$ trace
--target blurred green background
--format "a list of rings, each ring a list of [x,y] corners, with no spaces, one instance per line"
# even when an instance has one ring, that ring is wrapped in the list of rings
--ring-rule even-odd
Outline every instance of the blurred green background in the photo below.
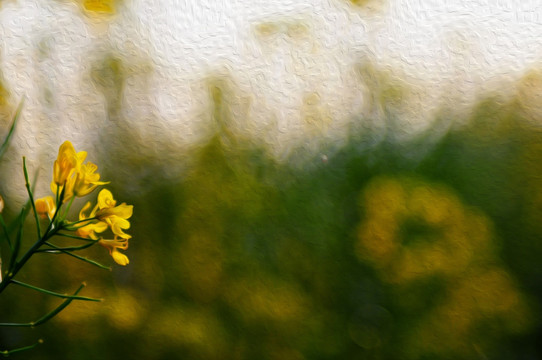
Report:
[[[516,95],[506,98],[489,94],[478,100],[470,113],[461,116],[444,107],[427,130],[412,137],[402,137],[401,114],[408,106],[408,87],[390,78],[387,72],[370,63],[358,66],[361,77],[370,80],[367,88],[376,119],[362,115],[352,120],[347,138],[340,142],[315,134],[315,145],[292,149],[287,158],[277,159],[268,147],[236,127],[245,120],[232,107],[238,98],[232,78],[212,77],[206,82],[211,106],[205,111],[211,131],[201,143],[180,154],[157,150],[123,118],[121,97],[127,69],[122,57],[109,53],[91,72],[91,79],[107,100],[108,124],[91,156],[118,201],[134,205],[128,265],[108,272],[63,256],[35,256],[19,278],[59,292],[69,292],[85,280],[88,285],[81,294],[106,299],[103,303],[75,302],[49,323],[32,329],[0,328],[1,349],[25,345],[42,338],[45,342],[34,350],[12,356],[23,359],[361,359],[541,359],[542,243],[542,113],[537,101],[542,75],[533,69],[517,85]],[[25,289],[10,287],[0,298],[1,321],[32,321],[60,301]],[[10,206],[8,188],[13,174],[1,172],[0,191],[6,200],[5,218],[14,217],[17,210]],[[16,104],[7,100],[10,91],[0,86],[3,131],[7,131],[8,115]],[[113,263],[104,248],[90,248],[85,254],[104,263]],[[182,176],[172,178],[167,171],[172,162],[182,164]]]

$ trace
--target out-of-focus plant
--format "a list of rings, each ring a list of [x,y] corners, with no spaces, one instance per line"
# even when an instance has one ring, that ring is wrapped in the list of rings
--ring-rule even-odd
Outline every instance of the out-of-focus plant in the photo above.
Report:
[[[2,214],[5,204],[0,196],[0,224],[2,228],[1,241],[6,241],[9,253],[0,258],[0,295],[11,284],[31,289],[64,300],[58,306],[35,321],[22,323],[0,322],[1,327],[33,327],[43,324],[58,314],[74,300],[89,301],[102,301],[98,299],[78,295],[85,285],[83,282],[72,295],[57,293],[16,279],[17,275],[33,256],[38,253],[51,254],[64,254],[104,269],[110,268],[77,253],[98,243],[107,249],[115,262],[124,266],[129,263],[128,257],[118,250],[126,250],[131,236],[123,231],[131,227],[128,219],[132,216],[133,206],[123,203],[118,205],[111,192],[105,188],[99,192],[96,205],[92,206],[88,201],[80,210],[78,220],[68,220],[70,210],[76,197],[85,197],[101,186],[109,183],[100,180],[96,165],[85,161],[87,155],[85,151],[76,152],[71,142],[65,141],[59,148],[58,156],[53,165],[53,179],[51,183],[52,194],[35,200],[32,186],[29,180],[25,157],[23,157],[23,171],[29,199],[14,220],[9,223],[4,220]],[[37,236],[35,242],[24,252],[22,243],[25,220],[31,210],[34,216]],[[4,154],[13,133],[22,108],[22,102],[15,114],[9,131],[0,149],[0,157]],[[33,348],[42,341],[35,344],[11,350],[1,350],[0,354],[4,356]],[[106,238],[101,234],[108,230],[112,235]],[[7,259],[2,265],[2,258]],[[66,244],[66,240],[73,242]]]

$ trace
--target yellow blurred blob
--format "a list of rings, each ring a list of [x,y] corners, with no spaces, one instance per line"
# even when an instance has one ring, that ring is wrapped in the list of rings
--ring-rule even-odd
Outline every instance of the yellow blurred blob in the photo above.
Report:
[[[358,240],[355,248],[358,258],[374,266],[382,280],[391,284],[399,297],[403,296],[402,305],[406,308],[418,308],[415,303],[425,303],[423,296],[431,296],[429,291],[413,293],[409,286],[431,278],[438,278],[442,288],[439,301],[426,310],[414,324],[403,345],[407,358],[417,359],[433,354],[444,355],[448,358],[475,358],[482,354],[488,334],[479,332],[487,323],[496,339],[508,333],[525,331],[530,325],[528,304],[496,256],[491,220],[478,210],[465,205],[451,190],[443,186],[407,177],[393,178],[384,177],[373,180],[360,197],[365,219],[359,227]],[[354,334],[362,346],[372,338],[362,331]]]
[[[104,311],[110,324],[114,327],[120,330],[131,330],[137,328],[140,324],[142,318],[145,314],[146,310],[143,302],[141,294],[137,294],[123,289],[118,292],[115,296],[108,296]]]
[[[383,222],[373,222],[364,224],[360,227],[359,236],[365,240],[357,244],[356,252],[360,258],[372,261],[377,267],[385,267],[393,260],[393,256],[396,252],[398,245],[395,241],[395,238],[397,226],[393,223],[387,225]]]
[[[210,359],[220,359],[226,349],[227,344],[226,339],[226,333],[219,321],[217,316],[207,309],[195,307],[178,305],[161,308],[155,311],[147,326],[149,341],[154,344],[163,344],[168,347],[182,346],[200,354],[203,358]]]
[[[429,351],[437,353],[446,353],[463,358],[475,357],[478,350],[476,344],[482,341],[487,334],[479,334],[478,330],[481,324],[490,319],[498,318],[498,326],[491,329],[497,336],[501,336],[505,333],[517,333],[525,330],[530,326],[528,306],[509,276],[503,269],[495,267],[491,268],[477,268],[472,270],[466,276],[450,286],[447,299],[434,310],[412,331],[409,345],[416,358],[421,353]]]
[[[502,313],[508,312],[518,305],[522,300],[513,282],[507,272],[499,268],[491,268],[487,269],[482,269],[471,277],[468,277],[463,286],[455,290],[455,294],[451,297],[466,299],[466,301],[472,302],[473,308],[476,308],[475,312],[479,314]]]
[[[247,321],[268,321],[282,323],[289,323],[304,318],[307,314],[309,302],[305,295],[299,290],[292,285],[278,280],[273,281],[266,276],[259,278],[254,278],[236,281],[232,283],[226,288],[225,297],[232,307],[236,308],[243,316]]]
[[[449,190],[443,186],[425,183],[411,178],[392,179],[388,178],[378,178],[368,185],[361,198],[361,205],[365,214],[365,221],[359,226],[356,254],[362,260],[368,261],[381,270],[382,278],[393,283],[405,283],[417,278],[436,275],[451,275],[461,273],[475,257],[486,257],[491,251],[489,245],[491,230],[488,220],[476,210],[463,206],[460,200]]]
[[[126,289],[121,289],[114,293],[107,294],[105,297],[103,293],[93,293],[90,287],[83,295],[98,298],[103,297],[107,299],[100,303],[83,301],[75,301],[56,317],[75,331],[77,330],[81,323],[89,322],[96,317],[97,312],[101,314],[114,328],[124,331],[136,329],[141,323],[141,320],[146,316],[147,308],[146,302],[142,294]]]

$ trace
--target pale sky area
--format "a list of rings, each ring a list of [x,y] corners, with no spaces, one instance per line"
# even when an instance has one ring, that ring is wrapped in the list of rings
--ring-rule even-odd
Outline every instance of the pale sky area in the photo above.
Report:
[[[34,152],[50,161],[61,142],[68,138],[82,149],[100,145],[93,140],[107,122],[105,99],[92,83],[89,70],[110,50],[121,56],[126,63],[128,77],[123,94],[123,117],[149,141],[160,140],[169,149],[181,149],[205,135],[209,119],[204,116],[209,102],[206,81],[210,75],[231,77],[240,100],[233,107],[245,120],[239,127],[257,135],[279,154],[317,134],[339,139],[345,135],[348,123],[365,111],[363,81],[356,69],[362,59],[369,59],[382,69],[389,68],[411,86],[416,99],[403,118],[406,134],[424,129],[435,110],[444,105],[470,104],[484,91],[513,91],[512,81],[521,77],[529,67],[539,67],[542,53],[542,2],[519,0],[446,0],[408,0],[371,1],[364,8],[339,0],[127,0],[115,18],[90,19],[76,4],[67,0],[13,0],[2,2],[0,13],[0,69],[13,101],[26,97],[22,119],[14,143],[20,146],[20,155]]]

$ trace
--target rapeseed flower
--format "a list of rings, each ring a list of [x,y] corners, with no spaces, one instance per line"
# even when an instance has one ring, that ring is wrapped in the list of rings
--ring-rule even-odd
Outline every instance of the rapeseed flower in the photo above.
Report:
[[[79,221],[82,225],[75,228],[76,234],[81,237],[97,240],[99,244],[108,249],[115,262],[124,266],[129,263],[128,257],[124,254],[118,251],[119,249],[126,250],[128,247],[128,240],[132,236],[123,232],[130,227],[130,223],[127,219],[131,217],[133,212],[133,206],[123,203],[117,206],[117,203],[110,191],[106,189],[102,189],[98,195],[97,203],[87,216],[87,212],[92,205],[88,201],[79,213]],[[109,227],[114,235],[114,239],[107,239],[99,238],[98,234],[107,230]]]
[[[56,203],[53,196],[48,196],[34,201],[37,214],[42,217],[52,219],[57,211],[61,209],[64,203],[68,202],[67,207],[55,221],[62,229],[74,231],[78,238],[91,239],[108,249],[115,262],[123,266],[129,263],[129,258],[118,250],[126,250],[131,236],[123,231],[131,228],[128,219],[133,215],[133,206],[122,203],[118,205],[111,192],[105,188],[99,192],[96,204],[92,207],[91,202],[87,202],[79,212],[79,220],[74,222],[66,221],[65,218],[69,211],[75,197],[83,197],[95,190],[98,186],[108,184],[109,182],[100,181],[100,176],[97,172],[98,166],[91,162],[84,163],[87,155],[86,151],[76,152],[71,142],[65,141],[59,148],[58,156],[54,163],[51,189],[56,196]],[[114,239],[103,239],[102,234],[109,228],[113,234]]]
[[[88,152],[83,151],[76,153],[72,144],[68,140],[60,146],[58,157],[54,164],[53,175],[53,180],[51,184],[51,189],[53,193],[59,193],[64,190],[63,202],[66,202],[74,196],[81,197],[86,196],[100,185],[108,184],[109,182],[99,181],[100,176],[96,171],[98,166],[90,162],[84,163]]]

